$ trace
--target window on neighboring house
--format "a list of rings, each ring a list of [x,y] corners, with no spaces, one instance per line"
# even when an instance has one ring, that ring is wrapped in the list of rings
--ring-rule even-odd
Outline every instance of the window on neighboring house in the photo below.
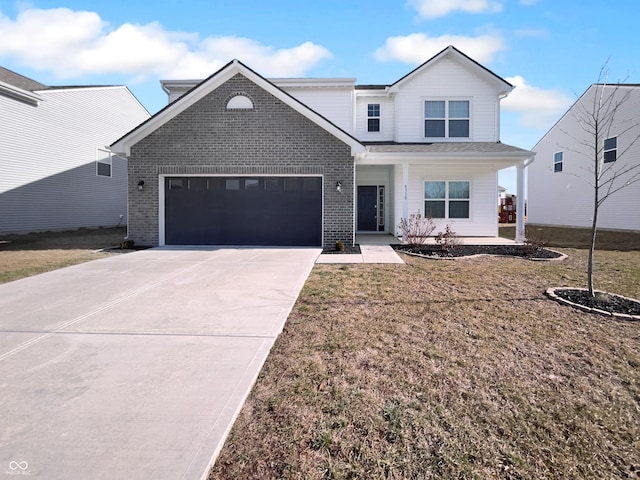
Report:
[[[368,104],[367,115],[368,116],[367,123],[367,132],[380,132],[380,104]]]
[[[554,173],[561,172],[563,171],[563,152],[556,152],[555,154],[554,152],[553,163]]]
[[[425,120],[424,134],[426,138],[470,138],[470,102],[467,100],[427,100],[425,103],[425,108],[424,112]]]
[[[470,210],[470,182],[466,181],[426,181],[424,185],[425,209],[424,217],[458,219],[469,218]]]
[[[617,137],[611,137],[604,140],[604,163],[610,163],[616,161],[617,157]]]
[[[96,153],[96,172],[97,176],[110,177],[112,176],[112,154],[109,150],[97,148]]]

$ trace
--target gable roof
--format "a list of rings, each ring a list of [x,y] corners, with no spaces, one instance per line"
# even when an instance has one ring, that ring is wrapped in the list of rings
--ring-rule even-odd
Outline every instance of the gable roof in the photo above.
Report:
[[[46,89],[48,87],[41,83],[29,78],[19,74],[4,67],[0,66],[0,82],[16,87],[22,90],[31,91]]]
[[[635,91],[640,90],[640,84],[614,83],[593,83],[584,91],[553,125],[536,143],[531,150],[535,151],[540,143],[563,121],[565,117],[568,117],[574,108],[581,103],[583,98],[594,88],[602,88],[603,92],[605,90],[614,89],[615,92],[619,89],[629,89]]]
[[[210,93],[237,74],[241,74],[328,132],[351,147],[352,155],[365,152],[365,147],[354,137],[339,127],[248,67],[238,60],[234,59],[219,70],[193,87],[182,96],[165,107],[149,119],[119,139],[111,145],[113,151],[129,157],[131,147]]]
[[[503,90],[500,92],[506,94],[513,90],[514,86],[501,77],[469,57],[450,44],[449,46],[389,86],[390,91],[397,91],[401,85],[412,78],[430,67],[442,59],[448,56],[458,59],[470,66],[484,76],[490,81],[498,84]]]

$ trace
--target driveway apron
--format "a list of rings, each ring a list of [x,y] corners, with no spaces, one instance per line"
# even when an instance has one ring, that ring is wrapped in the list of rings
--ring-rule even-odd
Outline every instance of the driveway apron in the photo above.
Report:
[[[0,473],[50,479],[199,479],[205,477],[288,315],[321,249],[288,248],[158,248],[115,256],[0,285]]]

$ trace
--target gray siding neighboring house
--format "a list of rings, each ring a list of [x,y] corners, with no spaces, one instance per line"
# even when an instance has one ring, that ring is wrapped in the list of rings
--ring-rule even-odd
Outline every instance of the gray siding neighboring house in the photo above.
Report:
[[[22,232],[90,227],[105,227],[127,224],[127,163],[125,159],[110,153],[109,145],[123,134],[149,118],[149,114],[125,86],[112,86],[50,87],[6,69],[0,68],[0,232]]]
[[[598,141],[598,156],[603,174],[601,185],[605,191],[608,187],[606,181],[616,176],[612,190],[629,183],[625,187],[613,194],[599,208],[598,227],[603,229],[640,232],[640,181],[636,181],[640,173],[640,143],[637,139],[640,134],[640,85],[634,84],[605,85],[593,83],[534,147],[538,158],[528,171],[528,200],[527,219],[530,224],[581,228],[590,228],[592,223],[594,195],[593,180],[595,135],[587,133],[578,121],[581,109],[591,109],[594,104],[594,98],[612,99],[614,104],[621,102],[615,114],[615,121],[610,125],[602,121]]]

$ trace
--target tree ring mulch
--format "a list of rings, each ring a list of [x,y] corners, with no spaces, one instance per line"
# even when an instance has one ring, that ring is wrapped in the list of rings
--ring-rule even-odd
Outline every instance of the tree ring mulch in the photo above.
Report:
[[[560,287],[553,287],[546,290],[545,294],[550,298],[560,303],[565,304],[584,311],[609,316],[630,320],[640,320],[640,301],[622,296],[601,291],[595,291],[595,298],[589,295],[588,289],[584,288]]]
[[[459,245],[446,251],[437,245],[423,245],[419,246],[401,245],[391,245],[395,250],[407,254],[433,259],[457,259],[488,255],[514,257],[537,261],[556,261],[565,259],[567,256],[563,253],[545,248],[541,248],[533,249],[529,246],[525,245]]]

